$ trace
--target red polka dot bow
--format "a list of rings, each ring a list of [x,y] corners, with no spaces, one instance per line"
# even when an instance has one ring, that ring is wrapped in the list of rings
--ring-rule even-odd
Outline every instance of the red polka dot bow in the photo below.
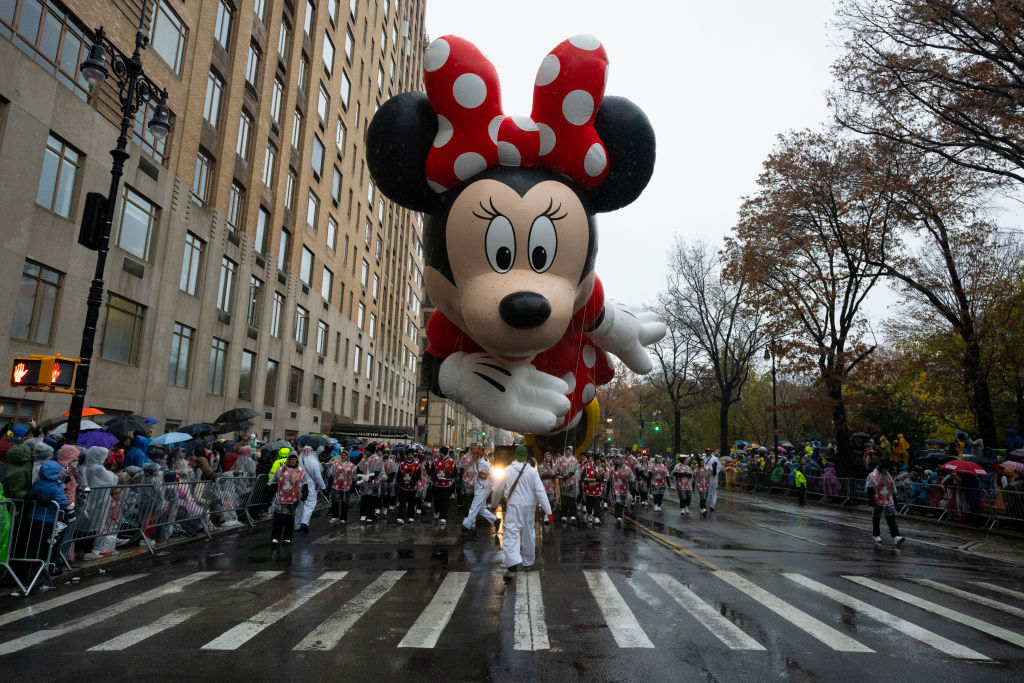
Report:
[[[472,43],[456,36],[445,36],[432,41],[424,55],[424,75],[427,94],[438,120],[438,131],[426,161],[426,181],[436,192],[444,192],[491,166],[541,166],[569,177],[583,189],[593,189],[604,180],[608,172],[607,152],[592,124],[603,98],[608,66],[607,55],[601,43],[591,35],[579,35],[562,42],[543,59],[535,81],[532,116],[505,116],[501,109],[500,86],[495,68]]]

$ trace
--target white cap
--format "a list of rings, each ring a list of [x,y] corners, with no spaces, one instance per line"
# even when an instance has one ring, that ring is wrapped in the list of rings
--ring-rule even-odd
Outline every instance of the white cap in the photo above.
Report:
[[[250,439],[254,439],[256,438],[256,434],[255,433],[251,433],[250,435]]]

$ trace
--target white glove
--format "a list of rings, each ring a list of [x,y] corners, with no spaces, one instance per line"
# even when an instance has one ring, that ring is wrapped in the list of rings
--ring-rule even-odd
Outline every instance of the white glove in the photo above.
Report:
[[[523,433],[548,433],[560,424],[570,407],[570,402],[566,395],[570,388],[562,379],[546,374],[527,364],[508,369],[503,361],[488,354],[457,352],[446,358],[441,364],[438,381],[444,395],[466,406],[468,410],[488,424]]]
[[[667,331],[666,325],[658,320],[655,313],[636,308],[611,300],[606,300],[604,307],[604,316],[599,326],[589,334],[598,346],[620,358],[631,371],[640,374],[646,374],[654,368],[645,347],[662,339]]]

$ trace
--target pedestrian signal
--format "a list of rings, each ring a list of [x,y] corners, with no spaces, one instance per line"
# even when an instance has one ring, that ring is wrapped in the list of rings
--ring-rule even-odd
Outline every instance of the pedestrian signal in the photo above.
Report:
[[[419,414],[426,414],[428,405],[428,400],[429,400],[427,396],[422,396],[419,400],[419,405],[418,410]]]
[[[13,359],[10,378],[10,386],[23,388],[29,391],[48,391],[58,393],[74,393],[73,389],[75,372],[80,360],[58,356],[42,356],[34,355],[27,358],[22,357]]]

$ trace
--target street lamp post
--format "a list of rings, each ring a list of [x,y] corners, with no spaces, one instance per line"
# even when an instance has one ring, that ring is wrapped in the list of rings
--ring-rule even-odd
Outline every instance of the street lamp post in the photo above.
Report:
[[[764,360],[771,360],[772,392],[773,401],[772,407],[774,447],[773,456],[778,455],[778,422],[777,399],[776,370],[776,365],[774,349],[774,339],[765,350]]]
[[[87,59],[80,66],[82,74],[92,87],[101,84],[111,71],[119,90],[122,119],[116,147],[109,152],[113,159],[110,184],[97,242],[97,258],[95,272],[87,297],[87,312],[82,334],[80,357],[65,439],[66,443],[76,443],[79,436],[97,323],[101,306],[104,287],[103,281],[113,215],[125,161],[128,159],[127,144],[137,110],[145,102],[152,99],[157,102],[157,108],[147,126],[151,134],[159,140],[165,138],[170,130],[166,90],[159,87],[144,73],[141,58],[141,51],[147,47],[149,40],[143,33],[147,9],[148,0],[143,0],[134,53],[130,57],[109,40],[102,27],[98,28]],[[106,68],[109,55],[110,71]]]

